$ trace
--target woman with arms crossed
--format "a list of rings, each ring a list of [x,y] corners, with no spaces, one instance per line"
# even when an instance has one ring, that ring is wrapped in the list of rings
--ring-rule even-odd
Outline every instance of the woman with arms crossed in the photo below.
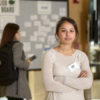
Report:
[[[56,29],[56,35],[59,41],[59,45],[54,48],[53,48],[46,52],[45,56],[44,54],[43,65],[43,79],[46,90],[47,92],[48,90],[48,95],[47,100],[84,100],[84,89],[88,89],[91,88],[93,79],[92,78],[92,73],[91,73],[88,59],[85,53],[79,50],[74,48],[74,43],[76,42],[78,35],[78,29],[76,24],[74,20],[70,18],[64,17],[62,17],[58,23]]]

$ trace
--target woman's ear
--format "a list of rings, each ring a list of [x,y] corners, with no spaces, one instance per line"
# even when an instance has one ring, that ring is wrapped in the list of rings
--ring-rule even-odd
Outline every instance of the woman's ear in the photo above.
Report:
[[[59,41],[59,37],[57,33],[55,36],[57,41]]]

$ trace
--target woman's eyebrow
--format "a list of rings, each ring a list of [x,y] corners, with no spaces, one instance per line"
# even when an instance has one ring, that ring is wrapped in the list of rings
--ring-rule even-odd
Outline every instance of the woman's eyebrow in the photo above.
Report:
[[[69,29],[73,30],[75,29],[71,28]],[[65,28],[59,28],[62,29],[67,29]]]
[[[62,29],[67,29],[65,28],[59,28]]]

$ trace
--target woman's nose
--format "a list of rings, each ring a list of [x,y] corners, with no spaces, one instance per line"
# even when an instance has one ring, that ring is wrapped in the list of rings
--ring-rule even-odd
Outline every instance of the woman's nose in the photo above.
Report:
[[[68,30],[66,33],[66,36],[70,35],[69,34]]]

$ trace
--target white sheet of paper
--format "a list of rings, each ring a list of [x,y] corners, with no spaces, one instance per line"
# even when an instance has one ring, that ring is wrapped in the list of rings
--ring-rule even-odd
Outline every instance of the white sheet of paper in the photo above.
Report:
[[[50,48],[50,45],[45,45],[44,48]]]
[[[33,33],[34,34],[32,35],[37,37],[39,32],[38,31],[34,31]]]
[[[60,12],[59,15],[62,16],[66,16],[68,14],[64,12]]]
[[[35,44],[35,49],[42,49],[43,48],[43,44]]]
[[[41,15],[40,18],[41,16],[41,20],[45,20],[45,22],[48,18],[48,16],[46,15]]]
[[[24,46],[24,48],[23,48],[25,52],[30,52],[31,50],[31,48],[29,47]]]
[[[37,41],[37,37],[35,36],[31,36],[30,39],[30,41],[32,41],[36,42]]]
[[[47,32],[44,32],[40,31],[39,33],[38,31],[38,36],[41,36],[46,37],[47,36]]]
[[[36,21],[33,22],[33,25],[36,26],[41,26],[41,22],[36,20]]]
[[[49,25],[50,23],[50,27],[55,27],[56,26],[56,22],[50,22]]]
[[[24,25],[26,27],[31,27],[32,25],[32,23],[30,22],[25,22]]]
[[[24,51],[26,52],[30,52],[31,50],[31,43],[29,42],[23,42],[24,46]]]
[[[26,32],[25,31],[21,31],[21,36],[24,37],[26,36]]]
[[[39,40],[37,41],[41,42],[45,42],[45,38],[43,37],[39,37]]]
[[[32,20],[37,20],[38,18],[38,16],[36,15],[31,15],[30,18]]]
[[[46,15],[51,14],[52,6],[52,2],[50,1],[38,1],[37,5],[38,9],[38,14],[45,14],[43,15],[48,14]]]
[[[66,12],[66,8],[60,8],[59,11],[64,12]]]
[[[59,16],[56,14],[52,15],[51,14],[51,18],[54,20],[59,20]]]
[[[46,27],[46,32],[51,32],[52,31],[51,27]]]
[[[46,32],[46,27],[42,26],[39,27],[39,32]]]
[[[20,4],[20,0],[16,0],[14,4],[12,5],[8,2],[13,0],[0,0],[0,16],[4,15],[5,16],[18,16],[19,14],[20,9],[19,8]]]
[[[55,44],[56,40],[54,35],[52,35],[48,36],[48,40],[47,38],[48,44]]]
[[[47,20],[43,21],[44,26],[45,25],[49,25],[50,21],[49,19],[45,19]]]
[[[0,30],[3,30],[6,24],[10,22],[11,23],[16,23],[16,17],[14,16],[0,16]]]

